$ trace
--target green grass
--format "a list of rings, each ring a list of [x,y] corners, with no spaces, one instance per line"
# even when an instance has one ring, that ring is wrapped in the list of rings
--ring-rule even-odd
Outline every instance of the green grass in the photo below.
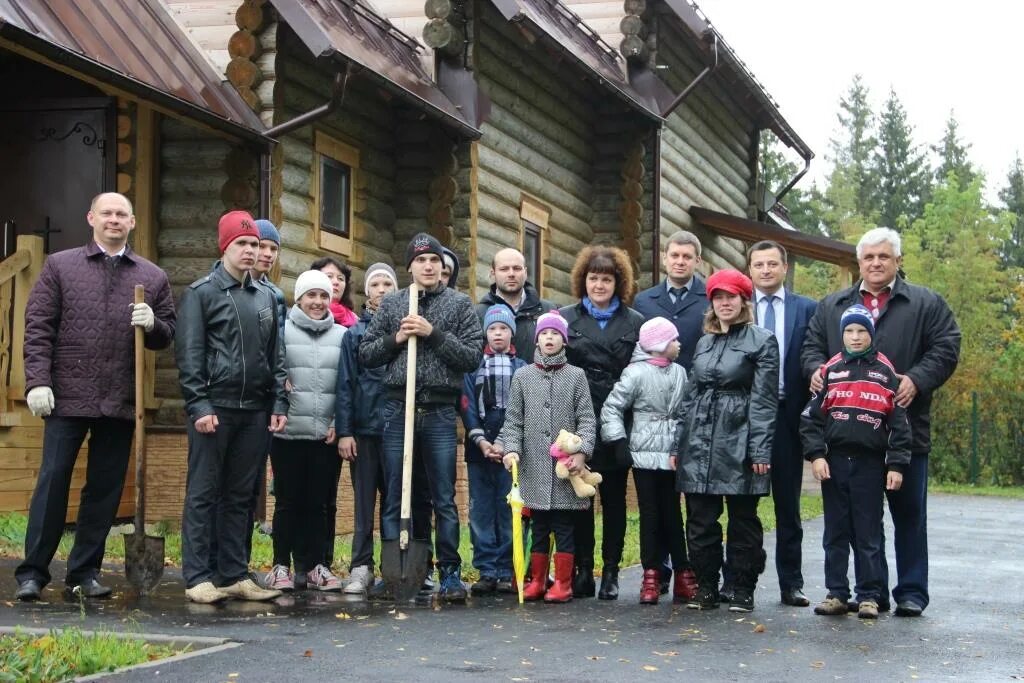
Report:
[[[171,656],[180,652],[169,646],[150,644],[141,639],[118,637],[106,633],[86,634],[75,628],[58,631],[50,631],[47,635],[37,636],[21,633],[0,635],[0,681],[61,681],[101,672],[109,672],[124,667]]]
[[[0,514],[0,555],[20,556],[23,551],[27,518],[23,515],[15,513]],[[634,511],[627,514],[627,526],[622,567],[640,564],[639,537],[639,515]],[[253,535],[251,567],[258,570],[268,570],[273,562],[272,538],[255,530]],[[172,565],[181,566],[181,535],[164,524],[160,524],[156,533],[165,537],[165,555]],[[346,575],[351,557],[351,536],[338,536],[335,541],[334,568],[341,576]],[[468,525],[464,524],[459,526],[461,533],[459,550],[464,562],[464,575],[469,581],[478,578],[478,573],[472,566],[472,548],[469,535]],[[812,519],[823,514],[821,497],[804,495],[801,499],[801,510],[803,519]],[[766,531],[776,528],[772,500],[766,497],[761,499],[759,506],[759,515]],[[106,560],[124,560],[123,540],[112,536],[107,541]],[[596,552],[596,568],[601,569],[600,549],[602,537],[601,515],[597,514],[595,522]],[[65,533],[58,550],[57,557],[65,560],[70,551],[73,538],[72,533]],[[375,556],[379,557],[379,541],[376,542]],[[727,512],[722,519],[723,528],[727,521]]]
[[[943,493],[961,495],[972,495],[1011,498],[1020,500],[1024,500],[1024,487],[1020,486],[1009,486],[1005,487],[995,486],[979,486],[967,484],[947,484],[929,483],[929,491],[933,493]]]

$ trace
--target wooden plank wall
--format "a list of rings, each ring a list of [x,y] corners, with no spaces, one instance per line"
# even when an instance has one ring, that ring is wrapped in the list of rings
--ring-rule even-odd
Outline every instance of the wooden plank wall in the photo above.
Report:
[[[712,75],[694,89],[688,97],[668,119],[662,137],[661,231],[663,238],[680,229],[694,231],[702,241],[704,260],[716,268],[745,266],[744,247],[741,242],[717,236],[695,225],[686,210],[694,204],[738,216],[751,217],[754,176],[751,165],[755,162],[757,132],[754,121],[734,103],[716,76]],[[681,92],[706,65],[690,45],[689,39],[675,26],[673,17],[662,15],[656,18],[658,62],[668,67],[657,72],[674,92]]]

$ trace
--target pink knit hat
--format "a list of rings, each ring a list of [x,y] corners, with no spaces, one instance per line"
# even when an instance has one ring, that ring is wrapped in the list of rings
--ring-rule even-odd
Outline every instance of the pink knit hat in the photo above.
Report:
[[[673,340],[677,339],[679,335],[675,325],[665,318],[661,317],[656,317],[642,324],[639,333],[639,342],[642,349],[647,352],[663,352]]]
[[[535,340],[544,329],[552,329],[559,333],[567,343],[568,341],[568,329],[566,320],[561,315],[558,311],[554,309],[538,317],[535,332]]]

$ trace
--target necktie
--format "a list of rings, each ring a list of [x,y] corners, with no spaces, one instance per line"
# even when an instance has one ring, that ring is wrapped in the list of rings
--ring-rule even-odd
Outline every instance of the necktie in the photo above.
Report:
[[[770,331],[774,334],[776,331],[776,316],[774,306],[774,301],[779,297],[772,295],[765,298],[766,304],[766,308],[762,327]]]
[[[687,287],[675,288],[674,287],[669,289],[669,291],[673,296],[675,298],[675,302],[678,303],[684,298],[687,292]]]

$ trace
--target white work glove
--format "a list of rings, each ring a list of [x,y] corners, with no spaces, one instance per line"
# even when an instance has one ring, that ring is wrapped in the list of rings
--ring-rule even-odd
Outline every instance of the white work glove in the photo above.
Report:
[[[31,389],[26,396],[26,400],[31,413],[37,417],[44,417],[49,415],[53,409],[55,404],[53,393],[51,387],[42,386]]]
[[[155,323],[155,316],[150,306],[144,302],[140,304],[132,304],[133,308],[132,312],[131,325],[143,327],[146,332],[152,331]]]

